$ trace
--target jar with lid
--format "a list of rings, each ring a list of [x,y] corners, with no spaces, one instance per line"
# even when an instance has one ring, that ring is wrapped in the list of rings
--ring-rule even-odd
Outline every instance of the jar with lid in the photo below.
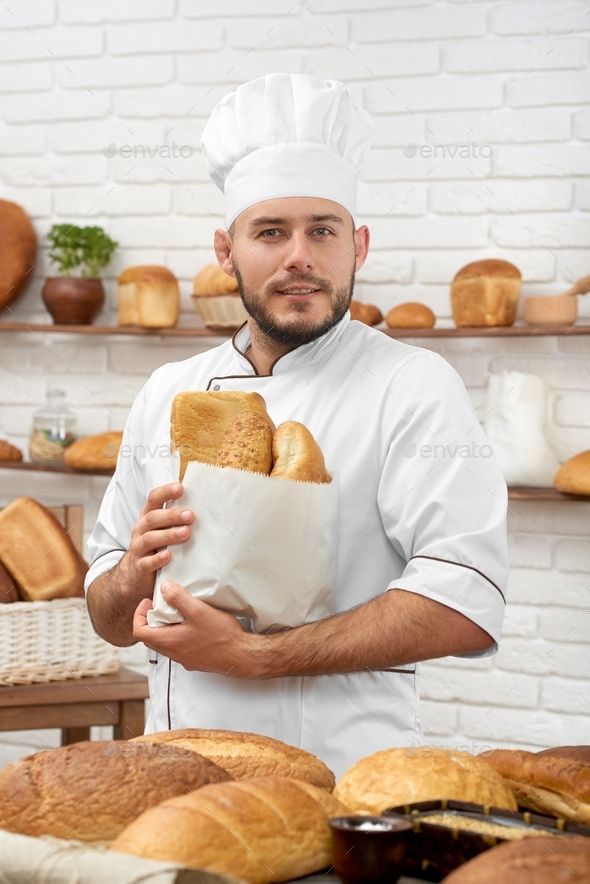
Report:
[[[29,447],[29,452],[31,460],[38,463],[53,464],[63,463],[65,449],[76,439],[76,415],[65,405],[65,392],[51,387],[47,392],[46,404],[41,408],[35,411],[33,415],[33,423]]]

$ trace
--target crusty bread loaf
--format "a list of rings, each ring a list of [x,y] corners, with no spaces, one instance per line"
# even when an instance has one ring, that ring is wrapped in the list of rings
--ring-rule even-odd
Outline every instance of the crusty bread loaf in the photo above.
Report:
[[[35,500],[20,496],[0,511],[0,559],[18,584],[21,595],[26,601],[43,600],[84,595],[83,582],[88,567],[74,546],[68,534],[52,513]]]
[[[577,454],[570,458],[561,465],[557,471],[554,478],[554,486],[559,490],[564,492],[585,495],[590,495],[590,449]]]
[[[521,285],[521,274],[516,266],[507,261],[495,259],[485,259],[468,264],[457,272],[451,284],[451,302],[453,318],[457,326],[509,326],[514,322]]]
[[[502,844],[485,851],[456,869],[444,879],[444,884],[559,884],[586,884],[590,879],[590,838],[572,835],[546,835]]]
[[[273,424],[267,416],[258,412],[245,412],[238,416],[228,428],[221,442],[216,459],[216,465],[260,473],[268,475],[272,467],[272,454]]]
[[[522,750],[497,749],[484,752],[479,757],[485,759],[506,781],[512,789],[519,805],[550,815],[585,824],[590,824],[590,764],[557,755],[532,753]]]
[[[279,425],[274,434],[272,445],[273,465],[270,475],[276,478],[319,483],[331,483],[331,478],[326,469],[322,451],[309,430],[301,423],[294,421],[288,421]]]
[[[0,828],[32,836],[51,835],[61,838],[74,838],[85,841],[111,841],[144,810],[171,797],[189,792],[211,782],[219,783],[231,779],[229,774],[207,759],[180,747],[117,741],[76,742],[58,749],[42,751],[13,763],[0,770]]]
[[[335,794],[356,813],[378,814],[389,807],[422,801],[443,799],[469,801],[484,805],[515,810],[517,806],[511,791],[505,782],[488,763],[477,757],[465,752],[428,747],[396,748],[377,752],[360,760],[345,772],[335,789]]]
[[[20,601],[20,595],[18,589],[18,585],[4,565],[0,562],[0,603],[12,603]]]
[[[228,275],[217,264],[210,264],[205,266],[194,276],[193,287],[193,293],[200,296],[230,294],[238,294],[238,282],[236,278]]]
[[[119,431],[112,431],[78,439],[65,449],[64,456],[65,465],[80,469],[102,469],[106,470],[115,468],[123,434]]]
[[[386,324],[391,328],[430,328],[435,326],[436,319],[435,315],[429,307],[419,302],[405,302],[394,307],[389,310],[385,317]]]
[[[331,793],[295,779],[271,777],[206,786],[193,794],[169,800],[146,812],[126,828],[112,845],[112,849],[156,860],[167,860],[235,876],[255,884],[285,881],[318,871],[331,864],[332,852],[329,818],[346,812],[346,808]]]
[[[23,461],[23,455],[21,450],[6,440],[0,438],[0,461]]]
[[[349,305],[351,319],[360,321],[368,325],[373,326],[377,325],[383,321],[383,315],[379,308],[374,305],[361,302],[353,299]]]
[[[0,310],[16,299],[32,278],[37,252],[37,237],[30,218],[21,206],[11,201],[0,199]]]
[[[270,776],[292,777],[331,791],[334,787],[334,775],[318,757],[304,750],[267,736],[252,733],[218,729],[204,729],[188,728],[147,734],[136,738],[132,742],[154,742],[179,746],[199,753],[226,770],[236,779]]]
[[[157,265],[140,265],[127,268],[118,277],[118,322],[120,326],[134,325],[150,328],[165,328],[175,326],[178,319],[180,303],[179,283],[175,275],[165,267]]]
[[[590,766],[590,745],[572,745],[566,746],[555,747],[543,750],[536,753],[539,756],[552,756],[566,758],[586,764]]]

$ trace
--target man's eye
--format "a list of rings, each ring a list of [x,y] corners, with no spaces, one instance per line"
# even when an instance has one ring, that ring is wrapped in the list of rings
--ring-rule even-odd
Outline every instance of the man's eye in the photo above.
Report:
[[[332,232],[329,228],[325,227],[318,227],[320,228],[316,228],[314,232],[317,233],[321,233],[322,236],[328,235],[332,233]]]
[[[275,238],[275,234],[278,234],[279,232],[277,228],[270,228],[262,231],[261,234],[262,237],[271,238]]]

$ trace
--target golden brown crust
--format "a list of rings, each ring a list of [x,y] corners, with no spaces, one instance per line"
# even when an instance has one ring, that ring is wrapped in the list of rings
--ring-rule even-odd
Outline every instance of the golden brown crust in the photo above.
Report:
[[[571,746],[563,746],[546,749],[536,753],[539,756],[545,756],[549,755],[557,757],[567,758],[590,765],[590,745],[573,745]]]
[[[506,261],[495,259],[487,259],[470,263],[457,272],[451,284],[451,301],[453,318],[457,326],[508,326],[514,322],[521,285],[521,275],[518,268]]]
[[[331,478],[326,469],[322,451],[310,431],[303,424],[293,421],[288,421],[280,424],[274,435],[272,446],[273,466],[270,475],[276,478],[321,483],[331,483]]]
[[[455,274],[454,280],[461,279],[467,279],[473,277],[495,277],[521,280],[521,272],[516,266],[509,262],[501,259],[483,259],[467,264]]]
[[[478,856],[459,867],[444,879],[445,884],[536,884],[557,884],[561,882],[569,884],[586,884],[590,879],[590,839],[576,835],[558,836],[546,835],[502,844],[485,851]]]
[[[11,444],[8,440],[0,439],[0,461],[12,461],[19,462],[23,460],[23,455],[21,450],[17,447]]]
[[[177,278],[174,273],[164,266],[158,265],[137,265],[129,267],[122,271],[118,278],[118,282],[120,285],[132,282],[144,281],[151,282],[177,282]]]
[[[231,776],[209,760],[175,746],[162,746],[121,741],[77,742],[64,747],[40,752],[11,764],[0,770],[0,828],[32,836],[50,835],[61,838],[75,838],[85,841],[110,841],[144,810],[169,798],[199,788],[207,783],[227,781]]]
[[[434,327],[436,320],[435,313],[427,306],[418,302],[405,302],[394,307],[388,311],[385,317],[386,324],[391,328],[429,328]]]
[[[464,752],[429,747],[385,749],[363,758],[347,770],[336,786],[335,794],[356,813],[378,814],[392,806],[420,801],[444,799],[468,801],[489,806],[516,810],[516,803],[510,789],[492,767],[480,758]]]
[[[238,292],[238,284],[237,279],[226,274],[218,265],[212,264],[204,266],[195,276],[193,283],[193,294],[202,296],[226,294],[233,294]]]
[[[361,302],[353,299],[350,303],[349,308],[352,319],[360,321],[368,325],[373,326],[377,325],[383,321],[383,315],[379,308],[374,305]]]
[[[112,845],[113,849],[147,858],[179,862],[186,865],[235,876],[256,884],[288,880],[312,873],[330,865],[332,857],[329,818],[346,812],[346,808],[330,793],[294,779],[270,777],[204,787],[193,794],[167,801],[146,812],[128,827]]]
[[[46,508],[32,498],[22,497],[14,500],[0,512],[0,559],[18,584],[21,597],[26,601],[46,600],[84,595],[83,582],[88,567],[79,554],[62,525]]]
[[[304,750],[263,735],[219,729],[205,729],[188,728],[149,734],[135,738],[132,742],[151,742],[173,744],[197,752],[213,761],[237,779],[270,776],[292,777],[331,791],[334,787],[334,775],[320,758]]]
[[[217,454],[216,465],[226,467],[260,473],[268,475],[272,467],[272,451],[273,429],[271,422],[266,416],[257,412],[249,412],[241,415],[233,421],[227,430],[222,440]]]
[[[10,573],[3,564],[4,563],[0,562],[0,603],[13,603],[21,600],[17,584]]]
[[[67,448],[64,453],[64,463],[69,466],[82,469],[115,469],[118,454],[122,440],[122,431],[112,431],[78,439]]]
[[[554,478],[554,486],[559,490],[570,493],[590,495],[590,449],[577,454],[570,458],[561,465],[557,471]]]
[[[14,301],[26,286],[32,277],[37,254],[37,237],[30,218],[21,206],[11,201],[0,199],[0,309]]]

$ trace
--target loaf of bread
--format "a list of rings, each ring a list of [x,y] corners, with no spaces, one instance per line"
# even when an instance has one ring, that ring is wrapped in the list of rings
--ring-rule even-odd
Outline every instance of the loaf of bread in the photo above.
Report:
[[[590,765],[590,745],[572,745],[568,746],[553,747],[535,753],[539,756],[547,756],[549,755],[557,757],[568,758],[585,764]]]
[[[268,475],[272,467],[272,452],[273,426],[268,416],[256,411],[243,413],[236,418],[228,428],[219,446],[215,463],[219,466],[256,472]]]
[[[397,748],[384,750],[363,758],[346,771],[336,786],[335,793],[355,813],[378,814],[390,807],[422,801],[445,799],[473,802],[487,806],[516,810],[517,806],[510,788],[491,766],[483,760],[468,753],[431,747]]]
[[[368,325],[373,326],[377,325],[383,321],[383,314],[376,305],[362,303],[353,299],[350,303],[349,307],[351,319],[360,321]]]
[[[238,282],[236,278],[228,275],[216,264],[210,264],[205,266],[194,276],[193,287],[193,294],[201,296],[212,296],[238,293]]]
[[[273,464],[270,476],[277,478],[288,479],[294,481],[305,481],[319,483],[331,483],[331,477],[327,472],[322,451],[311,433],[303,424],[293,421],[288,421],[279,425],[274,434],[272,444]]]
[[[570,458],[561,465],[557,471],[554,478],[554,485],[558,490],[569,493],[584,495],[590,495],[590,450],[586,450]]]
[[[149,328],[166,328],[175,326],[178,320],[180,301],[179,285],[176,276],[165,267],[156,265],[144,265],[126,268],[120,275],[118,279],[118,325],[123,326],[139,326]]]
[[[418,302],[405,302],[394,307],[389,310],[385,317],[386,324],[391,328],[431,328],[435,326],[436,318],[432,310],[427,306]]]
[[[546,814],[583,824],[590,825],[590,764],[557,755],[532,753],[522,750],[507,750],[500,749],[486,751],[479,756],[492,766],[505,780],[511,788],[519,805]]]
[[[21,600],[17,584],[1,561],[0,562],[0,603],[13,603]]]
[[[495,259],[485,259],[468,264],[455,275],[451,287],[451,302],[453,319],[457,326],[508,326],[514,323],[521,286],[521,274],[516,266],[507,261]]]
[[[0,828],[31,836],[51,835],[55,837],[104,842],[111,841],[133,820],[150,807],[174,796],[191,792],[208,783],[220,783],[231,779],[229,774],[207,759],[180,747],[133,743],[126,741],[76,742],[63,747],[39,752],[4,767],[0,772]]]
[[[112,849],[146,858],[179,862],[189,866],[231,875],[254,884],[286,881],[318,871],[332,864],[332,850],[328,818],[345,813],[346,809],[331,793],[295,779],[275,777],[208,785],[192,794],[169,800],[147,811],[127,827],[112,845]]]
[[[112,431],[78,439],[65,449],[64,456],[64,463],[69,466],[80,469],[93,469],[114,470],[122,440],[122,431]]]
[[[0,461],[13,461],[18,462],[23,460],[23,455],[21,450],[6,440],[0,438]]]
[[[14,301],[24,289],[32,277],[37,254],[37,237],[29,216],[20,205],[11,201],[0,199],[0,310]]]
[[[502,844],[485,851],[456,869],[444,879],[444,884],[507,884],[577,884],[587,884],[590,879],[590,838],[573,835],[546,835]]]
[[[0,560],[17,583],[22,597],[26,601],[46,600],[84,595],[83,582],[88,567],[79,554],[66,531],[52,513],[32,498],[19,497],[0,511]]]
[[[334,775],[318,757],[301,749],[264,735],[229,730],[189,728],[152,733],[135,738],[132,742],[155,742],[160,744],[173,745],[194,751],[209,759],[227,771],[235,779],[275,776],[296,778],[331,791],[334,787]]]

